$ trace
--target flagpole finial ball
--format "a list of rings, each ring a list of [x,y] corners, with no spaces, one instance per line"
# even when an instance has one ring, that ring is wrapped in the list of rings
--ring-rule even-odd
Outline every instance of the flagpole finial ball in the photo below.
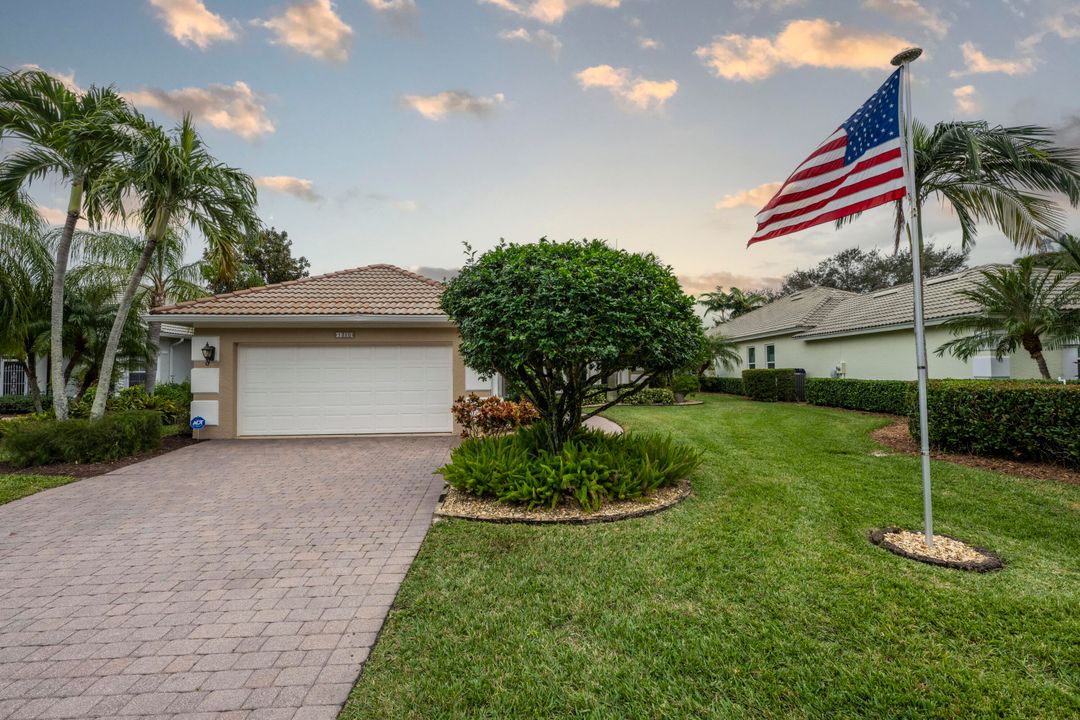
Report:
[[[898,67],[911,62],[920,57],[923,52],[922,48],[914,47],[903,50],[892,58],[891,64]]]

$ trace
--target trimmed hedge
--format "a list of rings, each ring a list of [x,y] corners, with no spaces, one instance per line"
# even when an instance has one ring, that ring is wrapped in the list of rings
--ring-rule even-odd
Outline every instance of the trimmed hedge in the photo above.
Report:
[[[2,447],[12,465],[22,467],[61,463],[91,463],[112,461],[160,447],[162,428],[161,412],[148,410],[135,410],[108,414],[98,421],[76,419],[59,422],[55,420],[42,420],[18,422],[4,438]]]
[[[796,401],[795,388],[795,370],[791,368],[778,368],[774,369],[748,369],[742,371],[742,380],[745,393],[752,400],[771,402],[792,402]]]
[[[745,395],[742,377],[717,377],[705,376],[701,378],[701,387],[704,392],[715,392],[739,395]]]
[[[675,402],[674,394],[670,388],[653,388],[645,388],[622,400],[620,404],[633,405],[673,405]]]
[[[915,381],[891,380],[876,380],[833,378],[806,378],[806,400],[809,404],[899,415],[908,415],[916,388]]]
[[[1080,386],[970,380],[931,381],[928,388],[930,443],[933,447],[948,451],[1054,463],[1080,469]],[[912,436],[918,440],[918,415],[913,411],[909,421]]]
[[[701,391],[701,384],[697,375],[689,374],[680,374],[674,376],[671,388],[674,393],[681,394],[685,396]]]
[[[35,413],[32,395],[0,395],[0,415],[19,414]],[[42,399],[43,408],[47,408],[51,407],[51,396],[43,396]]]

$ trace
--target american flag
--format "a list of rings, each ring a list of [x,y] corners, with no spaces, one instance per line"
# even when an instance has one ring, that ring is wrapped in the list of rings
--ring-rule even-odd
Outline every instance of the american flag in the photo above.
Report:
[[[756,216],[758,227],[748,245],[842,218],[901,198],[906,194],[899,122],[900,70],[896,70],[869,99],[799,165],[772,199]]]

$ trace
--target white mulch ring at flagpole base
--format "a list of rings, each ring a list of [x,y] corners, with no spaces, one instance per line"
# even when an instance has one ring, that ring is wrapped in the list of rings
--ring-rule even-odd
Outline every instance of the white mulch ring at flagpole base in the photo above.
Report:
[[[690,480],[685,479],[670,486],[661,488],[652,495],[638,499],[606,502],[596,511],[585,511],[575,503],[564,503],[554,508],[540,507],[531,510],[522,505],[515,505],[477,497],[450,486],[435,512],[436,518],[452,518],[505,523],[545,524],[550,523],[583,524],[615,521],[648,515],[662,511],[678,503],[691,494]]]
[[[902,557],[942,567],[979,572],[985,572],[1002,569],[1005,565],[996,554],[984,548],[971,545],[950,536],[935,534],[933,538],[933,547],[928,547],[923,533],[893,527],[874,530],[869,535],[870,541]]]

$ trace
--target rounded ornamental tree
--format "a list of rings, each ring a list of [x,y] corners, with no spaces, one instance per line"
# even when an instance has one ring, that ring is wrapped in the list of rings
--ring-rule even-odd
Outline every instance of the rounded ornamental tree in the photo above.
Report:
[[[542,239],[537,244],[503,244],[481,255],[471,254],[461,273],[448,284],[442,298],[443,309],[460,330],[460,350],[467,365],[482,374],[498,373],[515,384],[536,407],[549,449],[557,452],[583,421],[645,387],[654,375],[685,367],[699,355],[704,341],[702,323],[694,311],[694,300],[683,292],[671,269],[652,255],[616,250],[600,240],[557,243]],[[583,417],[582,404],[587,391],[625,368],[642,373],[635,380],[620,386],[608,402]]]

